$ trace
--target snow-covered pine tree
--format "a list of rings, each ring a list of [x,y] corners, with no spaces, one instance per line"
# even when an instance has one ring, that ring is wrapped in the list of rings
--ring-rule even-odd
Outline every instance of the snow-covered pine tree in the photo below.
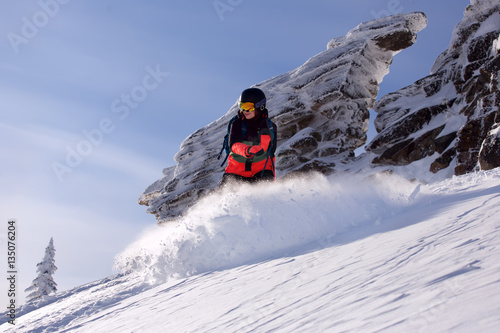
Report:
[[[44,257],[42,261],[37,264],[36,273],[37,271],[38,275],[33,281],[30,287],[24,291],[29,293],[26,297],[27,303],[37,301],[44,301],[48,296],[57,291],[57,285],[54,280],[52,276],[57,269],[54,258],[55,254],[55,249],[53,243],[53,238],[51,238],[49,244],[46,248]]]

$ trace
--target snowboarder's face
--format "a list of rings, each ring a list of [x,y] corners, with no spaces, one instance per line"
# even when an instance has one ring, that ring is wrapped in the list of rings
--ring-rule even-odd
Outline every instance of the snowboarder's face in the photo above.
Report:
[[[251,102],[240,102],[239,105],[241,112],[243,112],[244,115],[246,119],[251,119],[255,117],[256,110],[255,108],[255,104]]]
[[[243,113],[246,119],[251,119],[255,117],[255,112],[256,114],[255,110],[252,111],[244,110]]]

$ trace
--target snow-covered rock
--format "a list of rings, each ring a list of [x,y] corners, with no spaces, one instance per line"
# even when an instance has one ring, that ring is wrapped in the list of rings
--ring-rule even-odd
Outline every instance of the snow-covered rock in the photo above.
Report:
[[[278,127],[277,176],[281,177],[294,173],[313,170],[328,174],[335,170],[337,164],[349,161],[354,155],[354,150],[366,143],[366,133],[368,129],[369,111],[374,105],[382,79],[387,74],[394,55],[398,52],[412,45],[416,40],[416,33],[426,26],[427,20],[423,12],[397,15],[361,24],[343,37],[334,39],[328,43],[327,50],[313,57],[296,69],[256,85],[266,93],[271,117]],[[175,157],[176,165],[164,171],[164,177],[146,189],[139,199],[140,203],[148,206],[148,212],[155,214],[160,223],[177,217],[202,196],[218,186],[224,170],[217,158],[229,120],[237,111],[236,103],[224,116],[194,133],[185,140]]]
[[[488,133],[487,138],[483,141],[479,155],[479,161],[481,169],[486,170],[494,169],[500,165],[500,125],[499,127],[500,120],[496,121],[495,128]]]
[[[432,68],[431,74],[409,86],[384,96],[374,107],[378,115],[374,123],[379,133],[368,146],[367,150],[377,154],[372,163],[380,165],[407,165],[430,156],[434,157],[425,166],[427,170],[435,173],[448,168],[454,169],[452,174],[462,174],[472,171],[479,166],[485,170],[500,166],[497,129],[500,122],[500,94],[499,90],[500,76],[500,56],[498,50],[500,31],[500,2],[489,0],[473,0],[464,13],[464,19],[455,28],[448,48],[438,58]]]

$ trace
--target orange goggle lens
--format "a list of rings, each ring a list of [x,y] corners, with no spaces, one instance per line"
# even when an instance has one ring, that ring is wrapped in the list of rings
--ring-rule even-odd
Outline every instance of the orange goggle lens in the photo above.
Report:
[[[255,107],[254,103],[250,102],[240,102],[239,105],[240,110],[242,111],[251,112],[255,111]]]

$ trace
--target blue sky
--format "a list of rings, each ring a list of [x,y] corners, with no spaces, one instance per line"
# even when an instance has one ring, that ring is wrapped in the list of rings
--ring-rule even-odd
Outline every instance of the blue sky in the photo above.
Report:
[[[58,270],[54,277],[61,290],[110,275],[113,257],[156,221],[136,201],[141,192],[161,175],[161,170],[174,164],[173,158],[184,138],[225,114],[245,88],[298,67],[314,55],[325,50],[329,39],[342,36],[360,23],[390,14],[423,11],[429,18],[428,27],[419,33],[417,44],[397,55],[388,75],[381,86],[380,96],[410,84],[428,74],[435,59],[448,45],[453,28],[462,18],[468,0],[406,0],[306,1],[280,0],[136,1],[22,0],[0,2],[0,136],[1,140],[0,195],[0,234],[4,243],[8,219],[16,219],[18,228],[19,291],[24,290],[35,277],[35,266],[53,236]],[[5,254],[0,256],[0,263],[4,268]]]

